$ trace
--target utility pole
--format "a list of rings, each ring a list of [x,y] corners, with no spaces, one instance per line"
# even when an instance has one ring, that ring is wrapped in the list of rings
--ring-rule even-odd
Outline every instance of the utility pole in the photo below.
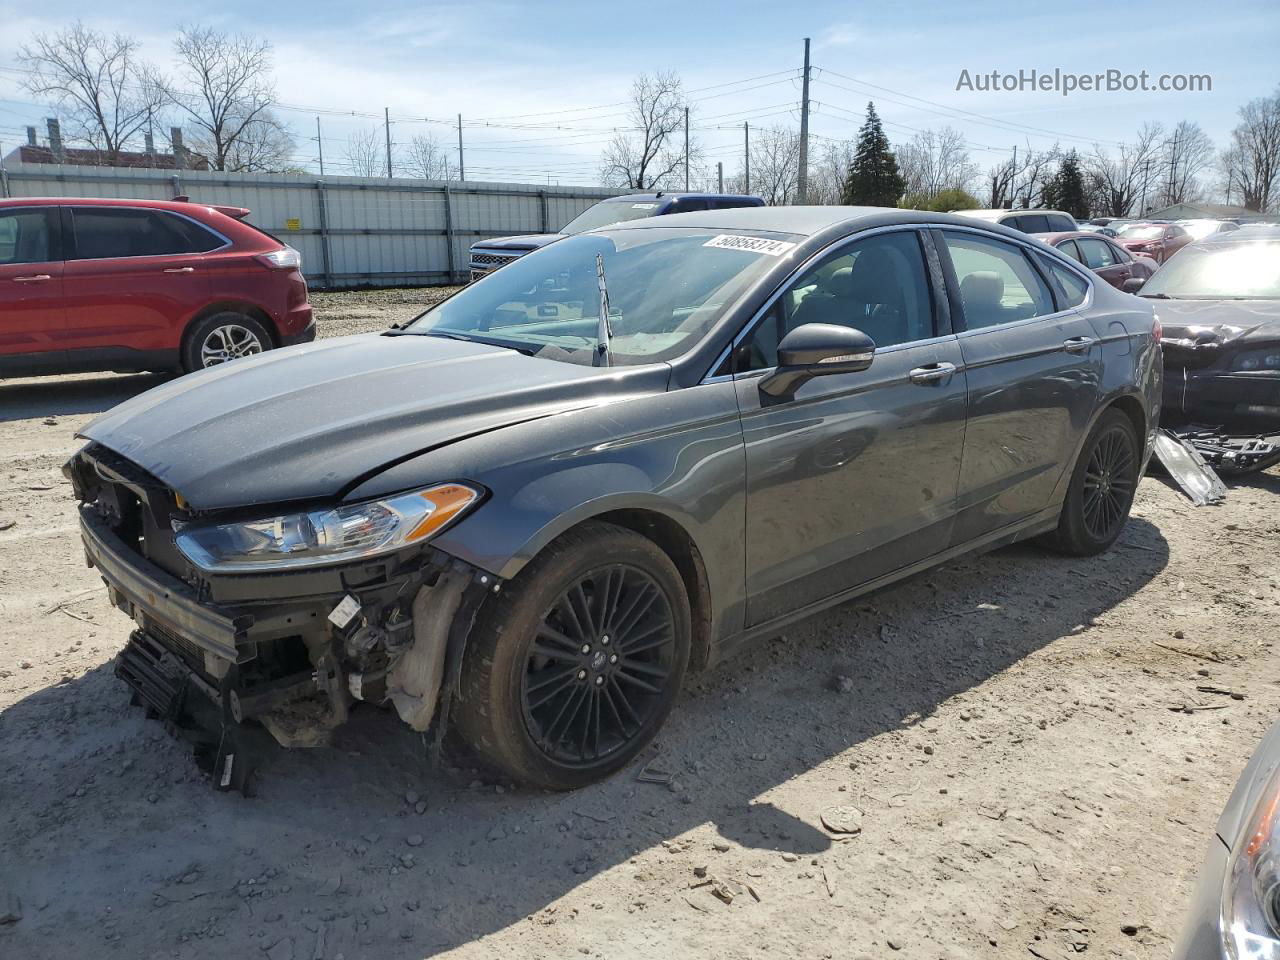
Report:
[[[1147,188],[1149,179],[1150,159],[1149,156],[1144,163],[1144,168],[1141,197],[1139,207],[1138,216],[1141,217],[1145,215]]]
[[[744,120],[744,193],[750,193],[750,154],[749,123]]]
[[[717,162],[717,172],[718,192],[723,194],[724,190],[723,162]]]
[[[384,107],[385,145],[386,143],[386,165],[387,177],[392,178],[393,174],[389,112],[389,108]]]
[[[465,181],[465,173],[463,151],[463,142],[462,119],[460,112],[457,116],[458,140],[459,174],[459,181]]]
[[[321,124],[319,116],[316,117],[317,140],[320,176],[324,176],[323,143],[321,133]]]
[[[689,109],[686,105],[684,109],[684,147],[685,187],[686,192],[690,189],[690,156]]]
[[[804,38],[804,66],[803,70],[801,116],[797,190],[797,203],[807,204],[808,171],[809,110],[810,106],[809,95],[810,73],[810,38]]]
[[[1018,148],[1016,144],[1013,147],[1013,153],[1010,170],[1011,171],[1009,189],[1010,205],[1016,207],[1016,187],[1017,165],[1017,152]]]
[[[1181,200],[1175,196],[1177,155],[1178,135],[1178,131],[1175,129],[1170,150],[1170,164],[1169,185],[1166,198],[1169,206]]]

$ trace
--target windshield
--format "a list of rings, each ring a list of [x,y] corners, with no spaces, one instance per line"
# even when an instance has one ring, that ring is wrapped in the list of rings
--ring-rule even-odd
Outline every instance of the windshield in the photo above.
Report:
[[[783,234],[726,235],[710,230],[655,228],[573,236],[513,261],[420,316],[405,329],[404,333],[453,337],[511,347],[536,356],[591,366],[596,343],[600,302],[595,255],[603,255],[610,309],[611,361],[618,365],[634,365],[670,359],[690,349],[720,318],[737,297],[796,245],[794,236]]]
[[[1160,226],[1145,225],[1128,225],[1120,227],[1118,234],[1121,238],[1129,240],[1148,240],[1160,238],[1164,228]]]
[[[1141,289],[1142,296],[1165,296],[1176,299],[1280,299],[1280,242],[1240,242],[1186,247],[1159,269]]]
[[[660,205],[658,201],[650,200],[623,201],[617,200],[606,200],[594,205],[569,222],[559,233],[573,235],[617,223],[656,215]]]

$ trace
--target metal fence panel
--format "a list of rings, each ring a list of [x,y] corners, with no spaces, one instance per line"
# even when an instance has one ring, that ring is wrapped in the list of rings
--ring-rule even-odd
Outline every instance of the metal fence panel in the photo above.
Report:
[[[250,222],[300,250],[311,286],[320,289],[357,286],[384,286],[444,283],[466,279],[468,246],[480,238],[527,233],[554,232],[592,204],[617,192],[606,188],[542,186],[516,183],[442,182],[402,179],[162,170],[11,163],[0,171],[0,195],[16,197],[99,197],[123,199],[169,199],[181,193],[196,202],[250,208]]]

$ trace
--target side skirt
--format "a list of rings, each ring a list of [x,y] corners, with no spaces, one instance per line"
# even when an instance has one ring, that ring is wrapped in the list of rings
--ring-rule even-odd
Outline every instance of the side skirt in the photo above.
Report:
[[[712,653],[711,664],[727,659],[744,646],[754,641],[777,635],[785,627],[959,557],[967,554],[988,552],[1025,539],[1029,539],[1051,531],[1057,526],[1061,511],[1061,504],[1057,504],[1011,527],[1006,527],[933,555],[925,559],[753,627],[721,643]]]

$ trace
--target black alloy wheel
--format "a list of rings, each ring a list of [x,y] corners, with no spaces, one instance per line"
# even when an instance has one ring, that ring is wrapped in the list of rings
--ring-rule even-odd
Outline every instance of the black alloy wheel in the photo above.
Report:
[[[678,697],[692,649],[692,620],[686,584],[671,557],[648,536],[614,524],[591,519],[568,531],[542,549],[524,569],[482,605],[468,639],[458,698],[450,719],[464,740],[487,762],[514,780],[553,790],[573,789],[601,780],[631,762],[654,739]]]
[[[671,604],[652,577],[640,569],[622,564],[610,564],[587,573],[562,592],[544,615],[531,645],[521,692],[524,720],[531,738],[550,758],[568,765],[591,764],[620,748],[645,730],[662,703],[665,686],[673,674],[676,629]]]
[[[1126,518],[1134,493],[1136,482],[1136,453],[1132,439],[1132,433],[1121,426],[1113,426],[1098,438],[1089,456],[1082,485],[1084,526],[1097,541],[1110,541],[1117,535]]]

